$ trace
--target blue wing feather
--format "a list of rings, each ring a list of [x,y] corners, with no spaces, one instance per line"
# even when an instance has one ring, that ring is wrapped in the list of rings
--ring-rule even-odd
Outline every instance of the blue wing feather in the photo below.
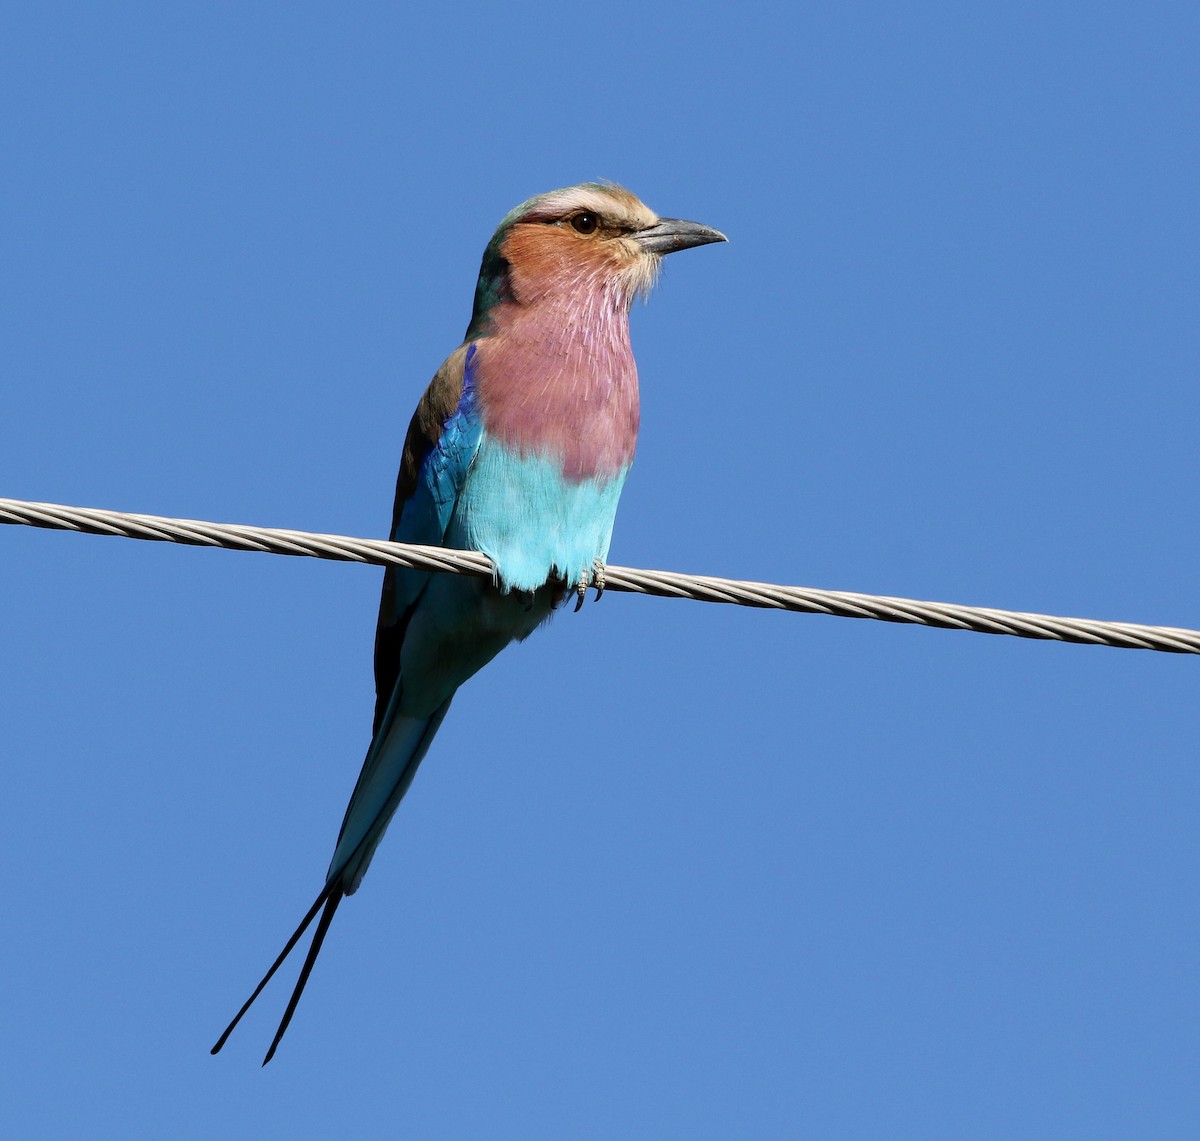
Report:
[[[434,545],[443,543],[460,493],[481,441],[483,432],[472,366],[476,346],[470,344],[463,360],[461,393],[455,410],[444,423],[439,438],[422,461],[412,493],[397,507],[390,538],[394,541]],[[395,573],[395,589],[391,618],[394,622],[412,605],[429,580],[429,572],[398,568]]]
[[[440,436],[421,464],[416,487],[399,512],[393,527],[393,541],[436,544],[444,538],[468,470],[478,448],[482,435],[482,425],[473,370],[475,347],[472,343],[464,356],[461,392],[456,409],[445,422]]]

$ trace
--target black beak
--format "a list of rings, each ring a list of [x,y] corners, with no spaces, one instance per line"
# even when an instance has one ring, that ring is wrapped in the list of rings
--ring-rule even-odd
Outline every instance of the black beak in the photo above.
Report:
[[[695,222],[672,218],[662,218],[655,225],[630,235],[644,250],[661,255],[705,244],[728,241],[726,236],[719,231]]]

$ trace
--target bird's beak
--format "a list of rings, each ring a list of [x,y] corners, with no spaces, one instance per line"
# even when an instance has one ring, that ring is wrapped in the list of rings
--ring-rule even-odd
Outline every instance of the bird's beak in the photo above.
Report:
[[[661,255],[705,244],[728,241],[726,236],[719,231],[695,222],[673,218],[662,218],[654,225],[630,235],[644,251]]]

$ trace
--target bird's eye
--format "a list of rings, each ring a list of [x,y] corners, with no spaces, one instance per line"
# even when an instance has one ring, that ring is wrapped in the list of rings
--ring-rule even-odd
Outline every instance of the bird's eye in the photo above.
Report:
[[[599,220],[596,214],[589,211],[582,211],[572,216],[570,220],[573,228],[578,232],[585,235],[594,233],[598,227]]]

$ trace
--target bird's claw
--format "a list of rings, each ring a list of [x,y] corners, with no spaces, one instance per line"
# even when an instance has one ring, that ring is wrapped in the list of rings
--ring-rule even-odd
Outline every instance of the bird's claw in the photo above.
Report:
[[[603,562],[598,558],[593,561],[593,567],[591,571],[582,575],[575,587],[576,597],[575,614],[581,609],[585,600],[588,587],[593,586],[597,592],[595,598],[597,602],[605,590],[605,567]]]
[[[596,589],[595,601],[599,601],[605,590],[606,585],[605,572],[605,565],[601,559],[598,558],[593,561],[593,569],[592,584]]]

